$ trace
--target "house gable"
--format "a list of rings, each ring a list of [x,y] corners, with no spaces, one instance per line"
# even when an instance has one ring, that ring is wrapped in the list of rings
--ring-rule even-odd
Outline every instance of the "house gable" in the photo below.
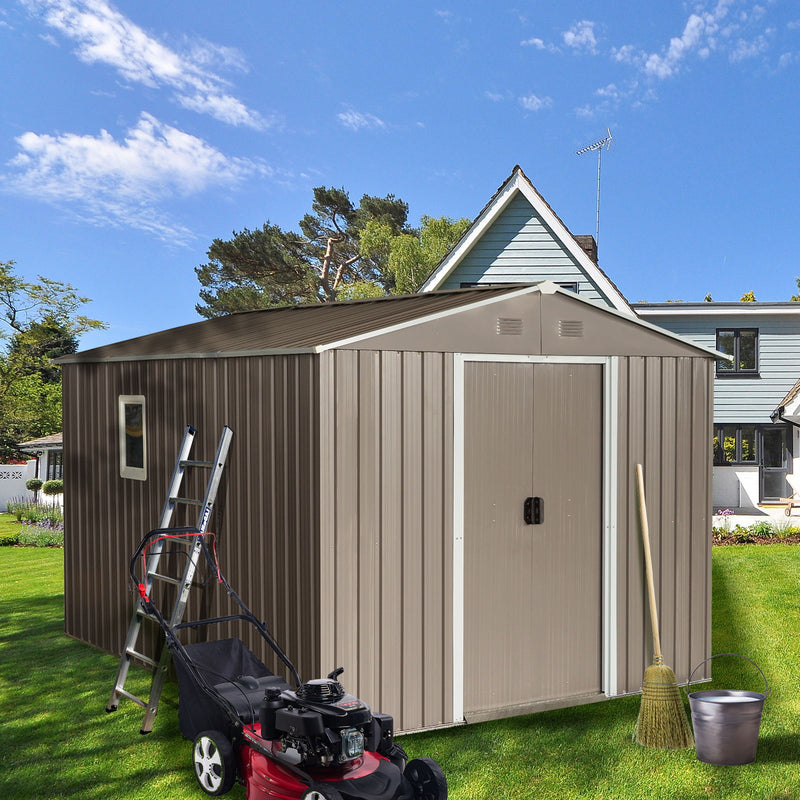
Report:
[[[625,298],[581,246],[533,186],[518,166],[458,243],[431,274],[421,288],[422,292],[460,287],[465,284],[490,284],[527,283],[548,280],[564,285],[576,284],[580,296],[600,301],[617,310],[630,315],[634,315]]]

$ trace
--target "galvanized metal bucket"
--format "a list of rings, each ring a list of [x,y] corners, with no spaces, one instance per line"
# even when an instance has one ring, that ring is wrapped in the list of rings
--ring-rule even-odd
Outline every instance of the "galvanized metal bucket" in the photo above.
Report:
[[[720,653],[706,659],[696,666],[689,677],[689,683],[698,668],[712,659],[724,656],[735,656],[748,661],[757,668],[765,683],[765,693],[737,690],[708,690],[688,693],[698,761],[717,765],[740,765],[755,761],[760,725],[764,702],[770,690],[765,677],[759,666],[750,659],[734,653]]]

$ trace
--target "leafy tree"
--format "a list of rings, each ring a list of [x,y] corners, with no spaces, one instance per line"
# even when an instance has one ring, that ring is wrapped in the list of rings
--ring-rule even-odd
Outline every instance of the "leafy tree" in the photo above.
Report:
[[[288,231],[268,222],[260,230],[235,232],[230,240],[215,239],[207,253],[209,261],[195,270],[203,289],[200,293],[201,303],[196,306],[199,315],[210,318],[237,311],[314,301],[327,302],[342,297],[364,296],[364,292],[385,294],[393,287],[393,276],[388,267],[386,253],[361,253],[360,237],[368,223],[378,222],[395,236],[407,231],[408,205],[391,194],[383,198],[365,195],[355,207],[345,189],[322,187],[314,188],[311,211],[299,221],[300,233]]]
[[[372,257],[379,256],[385,260],[394,281],[394,294],[404,294],[416,292],[424,280],[441,260],[451,249],[471,224],[467,218],[455,220],[445,217],[435,218],[423,215],[419,232],[394,233],[389,227],[379,220],[372,220],[365,227],[361,237],[361,252]]]
[[[740,298],[740,302],[756,302],[756,300],[753,290],[747,292]]]
[[[398,293],[409,293],[417,291],[427,276],[450,251],[471,225],[471,221],[466,218],[455,220],[445,217],[434,218],[429,216],[422,216],[421,229],[418,240],[411,241],[403,236],[394,245],[390,259],[390,265],[394,273]]]
[[[796,295],[793,295],[790,299],[795,302],[800,302],[800,294]],[[798,291],[800,291],[800,277],[796,277],[796,282]]]
[[[80,296],[70,284],[38,276],[37,282],[27,282],[14,272],[15,261],[0,262],[0,461],[20,456],[15,445],[21,441],[57,432],[61,426],[61,380],[60,369],[51,359],[77,351],[78,337],[87,330],[103,328],[105,324],[78,313],[89,298]]]
[[[195,270],[201,285],[200,297],[205,305],[195,305],[199,315],[209,318],[244,310],[252,310],[271,306],[313,302],[317,297],[316,282],[312,267],[305,259],[305,242],[299,234],[284,231],[278,226],[267,222],[260,229],[235,232],[230,240],[215,239],[207,253],[209,262]]]

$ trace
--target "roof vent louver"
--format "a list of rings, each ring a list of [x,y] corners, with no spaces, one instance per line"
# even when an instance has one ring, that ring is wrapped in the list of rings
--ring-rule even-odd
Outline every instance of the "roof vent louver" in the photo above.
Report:
[[[566,338],[583,338],[584,334],[584,325],[582,320],[559,320],[558,327],[559,337]]]
[[[523,323],[522,319],[516,318],[497,318],[496,327],[496,331],[497,335],[521,335],[523,332]]]

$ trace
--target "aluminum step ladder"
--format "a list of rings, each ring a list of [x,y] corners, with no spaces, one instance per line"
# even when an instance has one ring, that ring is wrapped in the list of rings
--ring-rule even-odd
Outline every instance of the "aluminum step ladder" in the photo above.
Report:
[[[190,424],[184,434],[159,522],[158,529],[169,529],[176,507],[180,505],[199,506],[199,512],[196,525],[196,535],[189,537],[189,548],[183,573],[179,578],[162,574],[158,569],[164,544],[162,540],[156,541],[147,556],[147,580],[145,591],[149,597],[154,581],[163,581],[180,587],[169,620],[170,627],[179,624],[185,611],[202,547],[202,543],[216,499],[233,434],[232,428],[224,426],[214,461],[197,461],[190,458],[196,431]],[[171,659],[171,653],[165,642],[157,661],[136,650],[143,620],[151,616],[144,610],[142,598],[138,598],[131,619],[119,665],[115,684],[106,708],[109,713],[116,710],[122,697],[133,701],[146,710],[140,733],[145,734],[151,732]],[[134,659],[154,668],[149,698],[145,700],[124,689],[130,665]],[[210,469],[210,474],[203,499],[198,500],[181,496],[181,488],[186,471],[193,468]]]

